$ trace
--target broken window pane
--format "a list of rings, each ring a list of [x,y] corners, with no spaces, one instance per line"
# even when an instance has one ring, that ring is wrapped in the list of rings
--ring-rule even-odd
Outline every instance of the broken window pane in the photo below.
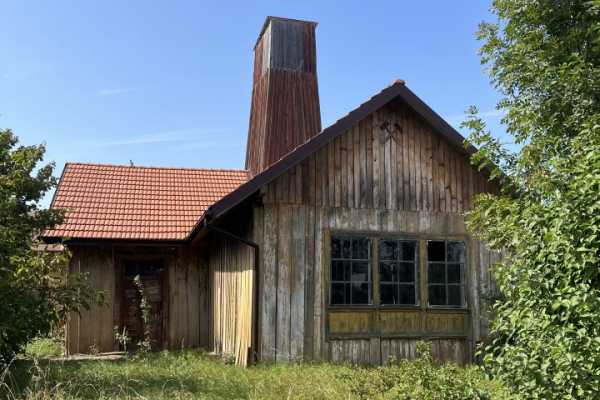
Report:
[[[381,260],[397,260],[398,256],[398,242],[394,240],[381,240],[379,249],[379,256]]]
[[[393,282],[397,281],[397,264],[393,262],[388,261],[384,261],[380,263],[380,282]]]
[[[450,262],[454,262],[465,263],[465,249],[464,242],[458,242],[448,242],[447,251],[447,260]]]

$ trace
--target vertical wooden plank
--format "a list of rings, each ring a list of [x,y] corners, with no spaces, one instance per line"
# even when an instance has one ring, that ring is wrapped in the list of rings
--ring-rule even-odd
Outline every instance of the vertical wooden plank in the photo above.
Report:
[[[418,121],[415,117],[414,133],[415,133],[414,161],[415,171],[415,188],[416,192],[415,197],[415,210],[423,210],[422,196],[423,190],[422,179],[423,163],[421,157],[422,133],[421,127],[422,123],[420,119]]]
[[[347,201],[344,205],[344,207],[351,208],[355,206],[355,192],[354,179],[355,173],[354,160],[355,156],[354,151],[354,129],[350,128],[344,134],[347,140],[347,164],[348,168],[347,177],[347,194],[348,196]]]
[[[324,301],[323,297],[324,289],[324,270],[323,266],[324,262],[324,243],[326,239],[324,236],[324,231],[325,221],[323,208],[316,209],[315,220],[315,254],[314,277],[314,321],[313,358],[318,361],[323,359],[323,349],[324,333],[322,329],[324,325],[323,321],[324,317]]]
[[[382,365],[382,344],[381,346],[382,341],[379,337],[375,337],[368,340],[369,346],[369,363],[372,365]]]
[[[276,352],[277,318],[277,300],[278,264],[277,255],[278,243],[277,226],[279,226],[277,206],[265,206],[264,211],[264,241],[261,249],[263,255],[261,268],[262,278],[262,282],[260,295],[261,329],[261,359],[268,361],[274,360]]]
[[[432,133],[429,127],[427,127],[425,132],[426,136],[426,147],[427,169],[427,206],[426,210],[430,212],[434,210],[433,204],[434,202],[434,196],[433,187],[434,181],[433,168],[434,170],[433,163],[432,136]]]
[[[303,359],[304,355],[304,335],[305,295],[306,254],[306,225],[307,221],[306,207],[302,206],[292,208],[292,216],[291,220],[292,226],[292,265],[291,288],[291,326],[290,351],[292,360],[299,361]]]
[[[314,358],[314,319],[315,297],[314,275],[315,267],[315,241],[316,219],[315,207],[308,207],[306,211],[305,238],[306,263],[305,282],[305,294],[304,337],[304,360],[309,361]]]
[[[335,149],[334,144],[331,140],[326,146],[327,150],[328,165],[329,173],[329,179],[327,183],[328,191],[329,191],[328,196],[328,206],[333,207],[336,205],[336,200],[335,193],[336,189],[335,178],[336,174],[335,163]]]
[[[450,151],[450,147],[446,141],[442,141],[444,150],[444,183],[446,203],[446,212],[452,212],[457,211],[453,208],[452,199],[452,192],[451,187],[452,177],[450,171],[452,168],[452,159]]]
[[[397,175],[397,145],[396,141],[399,134],[397,121],[393,112],[389,117],[389,132],[387,141],[388,145],[389,159],[387,159],[387,170],[389,170],[389,180],[388,209],[395,210],[398,208],[397,203],[398,180]]]
[[[366,130],[366,184],[367,188],[366,193],[366,204],[367,208],[373,208],[374,206],[373,199],[374,195],[373,176],[373,142],[372,115],[366,118],[365,128]]]
[[[277,302],[277,325],[276,346],[277,350],[276,357],[277,361],[289,361],[291,356],[290,351],[291,310],[291,281],[292,277],[291,268],[292,268],[291,251],[292,244],[291,235],[292,216],[290,207],[282,205],[279,209],[279,222],[277,226],[278,236],[278,246],[277,250],[278,256]]]
[[[347,207],[348,201],[348,178],[349,174],[348,167],[348,155],[347,134],[346,132],[338,137],[340,142],[340,146],[339,153],[341,158],[340,165],[341,163],[341,168],[339,172],[340,178],[340,188],[341,192],[340,197],[340,207]]]
[[[371,136],[371,143],[372,155],[371,153],[373,175],[372,180],[373,190],[372,188],[373,196],[373,207],[378,208],[385,204],[385,197],[383,185],[385,184],[383,177],[384,172],[383,169],[383,149],[381,143],[382,132],[380,126],[382,122],[380,119],[382,110],[377,110],[372,116],[370,129],[372,133]]]
[[[354,171],[354,175],[353,179],[354,185],[354,208],[361,208],[361,179],[362,173],[360,151],[360,130],[358,125],[356,125],[352,128],[353,142],[353,155],[354,161],[353,165]]]
[[[331,183],[334,185],[335,191],[335,207],[341,207],[342,189],[342,169],[341,158],[342,160],[341,151],[341,137],[337,136],[331,143],[333,150],[334,164],[335,166],[334,179]]]
[[[367,194],[369,187],[367,181],[367,159],[366,155],[367,151],[367,131],[365,127],[366,125],[365,121],[359,121],[359,138],[360,142],[359,146],[360,168],[361,172],[360,177],[360,208],[367,208],[368,205],[367,200]]]

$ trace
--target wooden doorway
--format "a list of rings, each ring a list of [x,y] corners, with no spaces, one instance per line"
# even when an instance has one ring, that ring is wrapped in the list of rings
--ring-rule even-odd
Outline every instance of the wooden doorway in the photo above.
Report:
[[[134,281],[138,276],[142,285],[145,296],[150,305],[150,312],[149,325],[151,345],[153,349],[162,349],[164,342],[164,321],[166,314],[164,304],[166,298],[165,291],[165,260],[161,258],[123,258],[122,263],[123,270],[122,313],[121,326],[125,328],[130,339],[129,348],[135,349],[138,343],[144,340],[144,324],[142,316],[141,303],[142,298],[139,287]]]

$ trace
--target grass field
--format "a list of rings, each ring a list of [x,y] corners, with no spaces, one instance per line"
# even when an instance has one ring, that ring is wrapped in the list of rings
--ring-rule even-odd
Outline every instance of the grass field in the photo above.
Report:
[[[56,399],[60,400],[67,399],[425,399],[513,399],[502,386],[485,378],[477,368],[462,368],[452,365],[434,366],[427,356],[417,361],[396,363],[392,366],[383,368],[365,368],[319,364],[259,365],[244,369],[227,364],[216,358],[197,351],[164,352],[117,361],[37,361],[33,359],[19,359],[0,375],[0,397],[11,399]]]

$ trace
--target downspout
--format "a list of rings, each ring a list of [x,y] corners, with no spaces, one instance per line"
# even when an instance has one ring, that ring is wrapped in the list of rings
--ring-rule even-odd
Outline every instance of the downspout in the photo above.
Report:
[[[253,281],[252,321],[251,338],[251,344],[249,357],[249,361],[255,362],[258,358],[258,332],[260,320],[258,310],[259,292],[258,288],[259,284],[259,246],[256,242],[251,241],[208,223],[204,226],[210,230],[214,231],[253,248],[254,252],[254,264],[253,268],[254,272]]]

